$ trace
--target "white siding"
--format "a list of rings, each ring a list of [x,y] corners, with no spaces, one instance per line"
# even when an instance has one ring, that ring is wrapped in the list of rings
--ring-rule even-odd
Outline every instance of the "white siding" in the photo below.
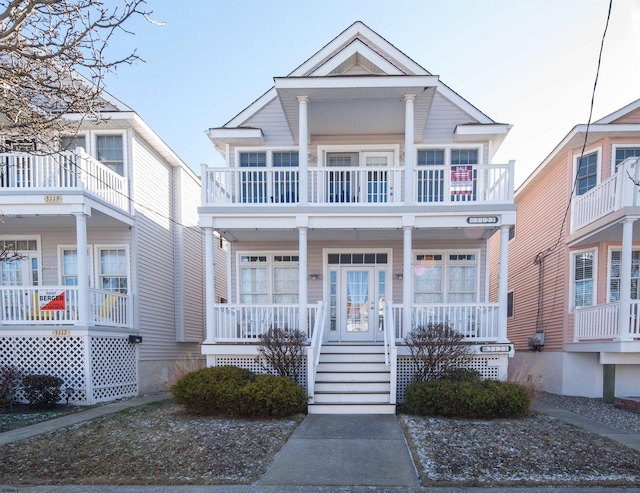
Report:
[[[264,145],[269,146],[283,146],[294,145],[294,140],[279,99],[280,98],[276,98],[241,125],[247,127],[261,128],[264,134]]]
[[[460,124],[469,123],[477,123],[475,120],[439,93],[435,94],[428,120],[422,137],[421,142],[427,144],[442,144],[453,143],[455,127]]]

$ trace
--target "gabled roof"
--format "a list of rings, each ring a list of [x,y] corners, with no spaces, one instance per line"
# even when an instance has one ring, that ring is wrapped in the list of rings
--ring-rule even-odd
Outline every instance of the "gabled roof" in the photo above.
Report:
[[[368,134],[396,134],[404,132],[404,95],[415,94],[414,136],[423,135],[434,97],[437,92],[470,117],[469,127],[456,129],[455,138],[460,141],[487,138],[492,140],[495,152],[511,127],[494,121],[440,81],[438,76],[433,75],[359,20],[353,24],[286,76],[274,78],[275,85],[222,127],[209,129],[207,134],[219,150],[223,144],[231,143],[251,145],[256,143],[255,130],[244,132],[251,141],[242,142],[243,134],[237,130],[252,126],[250,119],[275,99],[279,98],[293,138],[298,139],[298,96],[308,96],[311,106],[308,132],[325,135],[332,131],[334,136],[345,132]],[[370,100],[377,100],[375,105],[370,104]],[[483,129],[484,124],[491,128]]]
[[[639,99],[600,119],[588,126],[584,124],[577,125],[562,139],[545,159],[536,168],[515,192],[516,196],[535,180],[545,168],[550,163],[563,156],[571,150],[581,148],[585,143],[585,136],[587,146],[604,138],[612,138],[637,137],[640,133],[640,115],[633,121],[619,122],[622,118],[627,117],[640,110],[640,99]]]

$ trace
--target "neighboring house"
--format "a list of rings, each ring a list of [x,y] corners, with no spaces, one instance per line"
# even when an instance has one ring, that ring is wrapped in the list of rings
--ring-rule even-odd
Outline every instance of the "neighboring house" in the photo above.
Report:
[[[368,27],[357,21],[287,76],[275,78],[275,86],[222,127],[209,129],[208,135],[226,161],[226,167],[202,169],[203,195],[199,221],[205,232],[207,336],[202,348],[209,366],[230,364],[260,371],[255,359],[259,335],[271,328],[300,329],[309,335],[305,383],[310,397],[310,413],[391,413],[413,376],[413,368],[403,339],[413,327],[439,322],[454,325],[477,352],[470,365],[488,377],[505,379],[510,346],[506,335],[507,271],[503,271],[500,303],[488,303],[488,239],[496,230],[514,225],[513,180],[514,163],[492,164],[491,159],[511,127],[496,123]],[[230,303],[218,305],[213,298],[213,235],[217,232],[230,242]],[[507,241],[502,250],[506,265]]]
[[[135,112],[105,93],[107,120],[96,126],[87,120],[75,137],[60,136],[60,147],[71,149],[48,155],[38,154],[38,144],[15,144],[5,135],[0,156],[0,210],[5,214],[0,225],[0,243],[20,255],[21,259],[0,263],[0,365],[12,365],[26,372],[58,375],[64,382],[63,389],[72,388],[70,401],[81,404],[91,404],[163,389],[172,377],[175,362],[185,357],[201,358],[199,345],[204,335],[203,289],[203,236],[198,224],[199,179]],[[226,254],[216,249],[217,261],[224,267]]]
[[[510,369],[524,378],[536,381],[548,392],[590,397],[637,396],[640,392],[640,229],[635,222],[640,215],[639,197],[640,169],[640,99],[593,124],[576,126],[516,191],[515,200],[518,208],[517,225],[509,246],[509,297],[511,301],[508,334],[518,350]],[[492,248],[493,280],[497,286],[498,234]]]

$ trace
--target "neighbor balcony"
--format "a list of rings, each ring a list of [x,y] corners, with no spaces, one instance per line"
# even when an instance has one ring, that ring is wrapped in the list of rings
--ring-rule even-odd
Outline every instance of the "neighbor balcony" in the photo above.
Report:
[[[513,204],[514,162],[503,165],[434,166],[422,166],[412,170],[412,189],[406,194],[405,168],[399,167],[322,167],[308,168],[305,180],[301,180],[301,171],[298,167],[248,168],[203,168],[202,206],[245,206],[271,204],[286,207],[303,203],[322,206],[338,204],[351,205],[391,206],[408,205],[447,205],[463,203]]]
[[[26,197],[33,194],[43,194],[50,198],[56,194],[71,192],[86,193],[94,196],[123,211],[129,211],[127,180],[87,154],[80,147],[74,151],[67,151],[50,154],[35,154],[19,152],[0,153],[0,187],[2,194],[8,197],[13,193]],[[56,202],[56,199],[49,198],[44,201]]]
[[[627,341],[640,340],[640,301],[633,300],[629,305],[628,311],[629,315],[624,320],[620,321],[620,303],[616,302],[584,307],[575,308],[573,342],[612,341]]]
[[[572,211],[571,234],[575,233],[613,213],[628,207],[636,207],[640,204],[637,185],[640,181],[640,168],[637,164],[639,158],[629,158],[618,165],[617,172],[594,187],[583,195],[573,197],[572,204]]]
[[[82,322],[79,312],[79,306],[80,300],[78,288],[71,286],[37,286],[35,287],[0,287],[0,299],[2,303],[0,318],[0,323],[4,326],[82,326],[86,325],[128,328],[132,326],[132,312],[131,296],[124,294],[105,290],[89,289],[89,307],[88,320]]]

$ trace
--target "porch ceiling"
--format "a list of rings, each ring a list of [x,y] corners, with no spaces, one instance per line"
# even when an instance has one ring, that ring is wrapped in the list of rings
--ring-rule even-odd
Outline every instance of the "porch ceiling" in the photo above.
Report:
[[[308,127],[310,136],[331,135],[369,135],[404,134],[405,105],[404,96],[408,94],[416,94],[414,106],[414,135],[422,136],[435,92],[435,87],[428,87],[429,81],[424,81],[425,85],[409,85],[366,87],[281,87],[275,85],[293,137],[297,143],[299,132],[299,105],[297,96],[304,95],[309,97],[308,110]]]
[[[374,246],[376,241],[403,241],[403,229],[351,229],[347,230],[333,229],[308,229],[308,242],[343,242],[356,241],[371,242]],[[414,229],[412,233],[412,240],[469,240],[488,239],[499,228],[491,227],[489,228],[442,228]],[[219,233],[227,240],[233,242],[250,242],[254,241],[267,242],[298,242],[298,231],[294,229],[263,229],[259,230],[235,229],[219,230]]]
[[[2,227],[0,230],[3,234],[29,234],[33,233],[37,234],[40,230],[50,228],[71,228],[75,229],[76,221],[75,216],[66,214],[56,215],[52,214],[44,215],[10,215],[2,217]],[[123,223],[112,217],[99,211],[93,210],[91,216],[87,221],[88,228],[105,228],[122,227]]]

